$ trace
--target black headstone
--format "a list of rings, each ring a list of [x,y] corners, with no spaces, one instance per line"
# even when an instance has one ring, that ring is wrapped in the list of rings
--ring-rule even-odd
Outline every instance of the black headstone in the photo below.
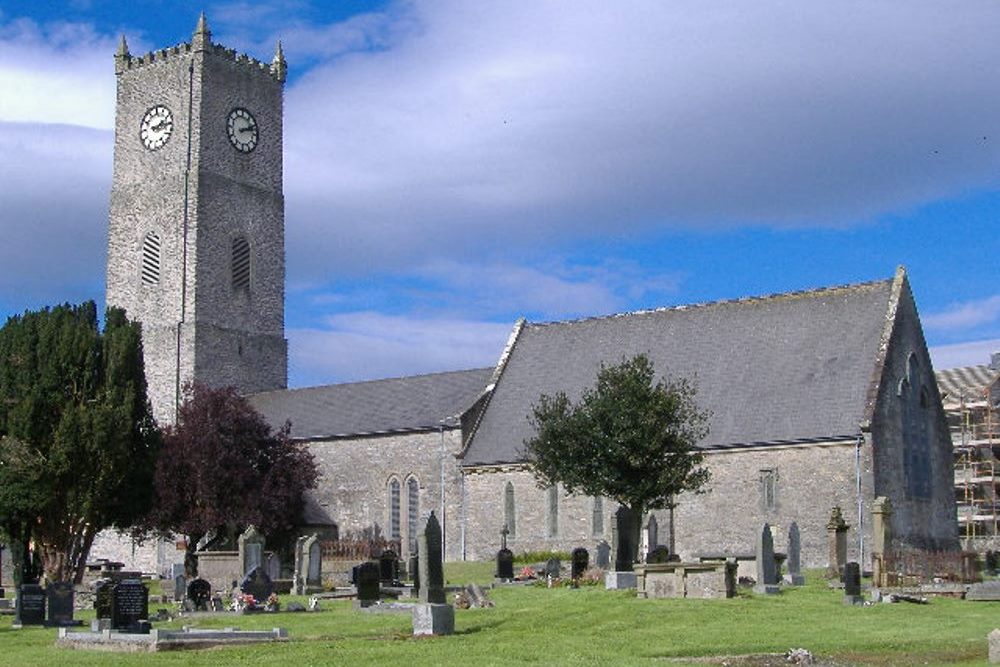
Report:
[[[638,520],[634,512],[623,506],[618,509],[615,514],[615,524],[618,543],[615,548],[615,561],[614,566],[616,571],[632,571],[636,556],[638,547],[636,540]]]
[[[358,599],[363,602],[368,601],[375,601],[379,599],[380,591],[380,571],[379,564],[373,561],[368,561],[356,567],[356,583]]]
[[[513,568],[514,557],[513,552],[509,549],[503,548],[497,552],[496,559],[496,577],[500,579],[513,579],[514,575],[514,566]]]
[[[111,619],[111,593],[114,582],[110,579],[99,579],[94,584],[94,605],[96,618],[101,619]]]
[[[54,582],[49,584],[46,590],[47,598],[47,625],[54,626],[70,626],[78,624],[73,618],[74,604],[74,585],[70,582]]]
[[[111,592],[111,629],[138,632],[148,628],[148,590],[141,580],[135,579],[125,579],[114,585]]]
[[[45,589],[37,584],[22,584],[19,588],[16,604],[16,618],[20,620],[21,625],[43,625],[45,621],[46,599]]]
[[[211,585],[207,580],[200,578],[196,578],[189,583],[187,587],[187,598],[191,600],[196,610],[203,611],[207,611],[209,602],[211,598]]]
[[[611,548],[607,541],[601,540],[596,547],[596,567],[607,569],[610,565],[610,558]]]
[[[413,583],[413,596],[417,596],[420,588],[419,563],[419,556],[416,554],[412,554],[409,559],[409,570],[411,579]]]
[[[380,579],[383,583],[390,584],[398,581],[399,568],[398,567],[398,555],[392,550],[384,550],[379,558]]]
[[[585,573],[589,566],[589,553],[584,547],[578,547],[571,552],[571,579],[577,580]]]
[[[845,564],[844,573],[844,592],[845,596],[861,596],[861,576],[860,565],[855,562],[849,562]]]
[[[551,558],[546,563],[545,572],[546,577],[559,578],[561,571],[561,561],[557,558]]]
[[[249,571],[240,583],[239,587],[242,592],[246,594],[252,595],[255,601],[262,606],[274,591],[274,587],[273,583],[261,564]]]

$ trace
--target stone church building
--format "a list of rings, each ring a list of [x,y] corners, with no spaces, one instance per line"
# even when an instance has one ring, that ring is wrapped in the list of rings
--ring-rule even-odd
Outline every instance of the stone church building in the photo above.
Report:
[[[237,386],[275,427],[290,419],[293,437],[307,443],[321,468],[321,481],[309,500],[303,531],[342,535],[373,533],[400,540],[404,554],[412,548],[419,517],[433,509],[442,521],[447,559],[489,559],[496,552],[504,524],[514,551],[589,547],[610,538],[614,505],[606,499],[568,496],[559,488],[538,489],[521,456],[531,406],[541,393],[567,392],[573,399],[594,381],[598,368],[643,351],[658,371],[695,380],[699,404],[713,415],[702,448],[713,477],[704,493],[680,497],[673,512],[658,512],[659,540],[684,556],[752,553],[755,534],[765,520],[782,530],[795,520],[801,529],[805,565],[826,565],[825,525],[833,506],[841,507],[851,526],[851,558],[867,558],[868,514],[874,497],[887,495],[894,505],[893,529],[902,543],[932,549],[957,545],[949,435],[915,304],[903,269],[887,280],[819,290],[549,323],[518,322],[495,367],[301,389],[287,389],[284,326],[284,225],[282,173],[282,92],[287,68],[280,47],[268,64],[215,45],[203,16],[189,42],[141,56],[130,55],[124,37],[115,57],[118,96],[107,275],[107,300],[143,323],[147,376],[155,414],[160,423],[172,422],[185,381]],[[143,569],[163,569],[162,555]]]

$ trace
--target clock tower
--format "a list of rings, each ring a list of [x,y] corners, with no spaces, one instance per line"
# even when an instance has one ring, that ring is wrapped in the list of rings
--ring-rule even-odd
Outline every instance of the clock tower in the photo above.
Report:
[[[287,343],[284,337],[284,205],[282,185],[282,96],[287,67],[279,44],[272,62],[264,63],[213,43],[203,14],[190,42],[138,56],[131,55],[123,35],[115,57],[117,92],[113,181],[111,193],[107,279],[107,304],[125,308],[130,318],[141,322],[148,389],[156,418],[162,424],[173,423],[185,383],[194,381],[214,386],[234,386],[243,394],[286,387]]]

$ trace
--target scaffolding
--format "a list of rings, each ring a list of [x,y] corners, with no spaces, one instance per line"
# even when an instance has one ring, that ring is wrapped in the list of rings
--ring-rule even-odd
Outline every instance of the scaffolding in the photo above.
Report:
[[[960,395],[957,404],[945,405],[952,434],[955,463],[955,489],[960,535],[968,541],[985,538],[994,541],[1000,534],[1000,419],[992,399],[991,386],[987,385]]]

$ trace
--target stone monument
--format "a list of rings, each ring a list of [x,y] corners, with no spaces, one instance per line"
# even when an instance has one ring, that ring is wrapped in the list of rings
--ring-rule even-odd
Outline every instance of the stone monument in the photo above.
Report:
[[[777,568],[774,553],[772,532],[769,524],[765,523],[757,539],[755,558],[757,581],[753,589],[756,593],[767,594],[775,594],[780,591],[777,578]]]
[[[872,509],[873,521],[872,565],[873,573],[873,586],[884,587],[889,585],[888,576],[885,559],[887,551],[891,544],[891,521],[892,507],[888,497],[880,496],[874,500]]]
[[[830,519],[827,525],[829,550],[827,576],[829,578],[841,578],[847,555],[847,532],[850,526],[845,522],[840,506],[835,506],[832,510]]]
[[[844,604],[849,605],[858,605],[863,604],[864,600],[861,594],[861,576],[860,565],[855,562],[850,562],[845,564],[844,571]]]
[[[801,571],[801,538],[799,529],[796,522],[792,522],[789,527],[788,533],[787,554],[786,563],[787,561],[788,572],[784,577],[784,582],[794,586],[800,586],[805,584],[805,578]]]
[[[413,635],[448,635],[454,633],[454,608],[445,602],[442,551],[442,538],[440,526],[433,510],[426,521],[424,528],[418,535],[418,550],[421,587],[419,593],[419,602],[414,606],[412,614]]]
[[[506,523],[501,530],[501,549],[497,552],[496,559],[496,578],[503,581],[510,581],[514,578],[513,565],[514,558],[512,551],[507,548],[507,536],[509,533]]]
[[[241,567],[240,571],[241,577],[264,564],[264,549],[265,541],[263,535],[260,534],[254,526],[249,526],[246,530],[238,539],[239,562]]]

